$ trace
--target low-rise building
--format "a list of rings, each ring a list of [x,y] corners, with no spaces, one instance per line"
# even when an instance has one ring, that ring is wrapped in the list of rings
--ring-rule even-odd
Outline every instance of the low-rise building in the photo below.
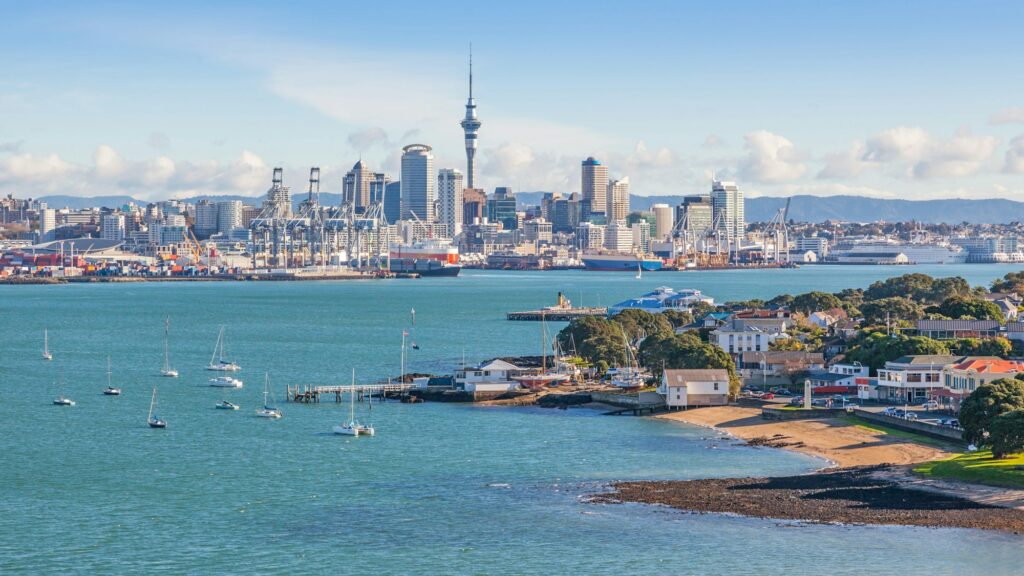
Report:
[[[1019,373],[1024,372],[1024,362],[1013,360],[1006,360],[996,357],[985,357],[973,356],[963,358],[944,367],[941,372],[942,382],[945,387],[964,396],[968,395],[980,386],[1002,378],[1013,378]]]
[[[917,331],[919,335],[939,340],[947,340],[961,338],[978,338],[993,337],[1000,334],[1001,324],[998,320],[918,320],[916,324]]]
[[[904,356],[892,361],[886,362],[884,368],[878,370],[877,392],[879,400],[897,403],[919,403],[926,400],[931,390],[944,387],[942,374],[945,367],[958,361],[963,357],[950,355],[918,355],[914,356]]]
[[[736,359],[745,352],[755,352],[768,351],[770,343],[776,340],[790,337],[786,332],[790,322],[789,318],[733,318],[712,332],[712,336],[717,345]]]
[[[661,382],[657,390],[665,399],[668,408],[687,408],[692,407],[725,405],[728,399],[729,383],[729,375],[727,369],[670,369],[664,371]]]
[[[511,378],[524,374],[524,369],[502,360],[495,360],[474,368],[462,368],[455,372],[455,386],[468,392],[500,392],[513,390],[519,387],[519,383]]]
[[[747,351],[742,354],[740,365],[741,375],[748,384],[791,384],[793,378],[803,373],[819,372],[824,371],[825,361],[822,353],[799,351]]]

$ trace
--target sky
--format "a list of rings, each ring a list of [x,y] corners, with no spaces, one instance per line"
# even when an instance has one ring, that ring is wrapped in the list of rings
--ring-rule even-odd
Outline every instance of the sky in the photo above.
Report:
[[[592,155],[608,166],[612,178],[629,177],[633,195],[706,193],[711,177],[736,180],[748,196],[851,194],[906,199],[999,197],[1024,200],[1024,39],[1018,28],[1024,17],[1024,2],[882,1],[550,2],[258,2],[11,2],[0,0],[5,22],[0,48],[0,192],[26,198],[57,194],[84,196],[126,194],[148,200],[208,194],[262,195],[270,185],[272,167],[281,166],[292,190],[305,190],[310,166],[322,168],[322,191],[339,191],[342,176],[359,159],[397,179],[401,146],[417,142],[433,146],[437,167],[466,168],[460,121],[466,109],[468,52],[472,42],[475,93],[480,117],[478,179],[485,189],[510,185],[515,191],[579,191],[581,160]]]

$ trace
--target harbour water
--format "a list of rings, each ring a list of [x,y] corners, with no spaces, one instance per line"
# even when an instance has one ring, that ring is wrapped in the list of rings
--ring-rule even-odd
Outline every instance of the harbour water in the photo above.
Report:
[[[891,527],[826,526],[711,515],[693,515],[655,508],[588,504],[584,499],[612,480],[800,473],[821,466],[821,461],[785,451],[741,446],[708,430],[643,418],[603,417],[591,411],[489,408],[460,405],[379,403],[358,408],[377,427],[378,437],[353,439],[328,434],[347,415],[346,404],[284,405],[284,385],[346,383],[353,366],[362,382],[398,373],[403,328],[421,349],[410,351],[410,370],[440,372],[460,363],[497,355],[539,354],[539,325],[504,321],[505,312],[551,304],[559,290],[583,306],[613,303],[660,285],[698,288],[721,301],[860,286],[884,276],[912,272],[964,276],[973,284],[986,284],[1014,267],[968,265],[926,267],[807,267],[791,270],[654,273],[647,275],[564,272],[527,273],[467,271],[459,278],[321,283],[172,283],[1,287],[0,304],[0,573],[96,573],[101,572],[361,574],[499,573],[504,574],[736,574],[863,574],[1013,574],[1024,564],[1024,543],[1019,536],[977,531]],[[227,355],[242,364],[245,389],[227,392],[202,386],[212,374],[205,371],[221,323],[227,326]],[[267,371],[285,418],[274,422],[253,417]],[[182,373],[179,379],[160,378],[163,317],[171,317],[171,364]],[[158,414],[169,422],[167,430],[151,430],[144,424],[151,388],[159,385]],[[102,397],[108,354],[122,397]],[[62,375],[75,408],[52,406]],[[49,329],[53,362],[40,360],[43,328]],[[213,409],[224,395],[243,407],[238,413]]]

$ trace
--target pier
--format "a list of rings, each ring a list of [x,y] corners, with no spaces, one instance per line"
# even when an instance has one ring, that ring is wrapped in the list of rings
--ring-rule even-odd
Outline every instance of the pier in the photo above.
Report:
[[[507,313],[507,320],[516,321],[563,321],[567,322],[577,318],[588,316],[603,316],[607,315],[607,308],[603,307],[581,307],[579,308],[566,308],[562,309],[556,308],[530,311],[512,312]]]
[[[406,383],[380,383],[376,384],[326,386],[304,385],[287,386],[287,401],[299,403],[320,403],[322,397],[333,397],[336,403],[340,403],[353,396],[359,401],[366,399],[371,399],[376,396],[384,400],[389,396],[397,398],[408,394],[409,390],[413,389],[414,385]]]

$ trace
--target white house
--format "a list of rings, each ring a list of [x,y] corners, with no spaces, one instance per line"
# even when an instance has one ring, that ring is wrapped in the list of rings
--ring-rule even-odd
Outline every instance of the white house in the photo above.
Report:
[[[943,387],[942,374],[945,367],[958,361],[962,357],[949,355],[918,355],[914,356],[905,356],[886,362],[884,368],[878,370],[877,387],[879,400],[899,403],[912,403],[925,401],[932,390]]]
[[[455,372],[455,386],[468,392],[500,392],[513,390],[519,387],[519,383],[511,378],[525,373],[523,369],[510,363],[500,360],[494,360],[486,364],[473,368],[462,368]]]
[[[788,318],[767,318],[745,319],[734,318],[717,329],[712,333],[718,346],[737,359],[745,352],[755,352],[768,351],[770,343],[778,339],[789,337],[786,331],[790,322]]]
[[[729,375],[727,369],[670,369],[664,371],[661,383],[656,391],[663,396],[669,408],[686,408],[690,407],[723,405],[727,403],[729,387]]]

